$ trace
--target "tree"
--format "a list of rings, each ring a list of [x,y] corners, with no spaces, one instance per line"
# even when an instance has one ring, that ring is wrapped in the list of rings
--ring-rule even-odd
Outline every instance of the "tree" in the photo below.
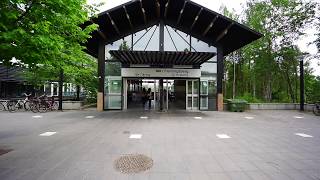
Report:
[[[46,80],[52,80],[59,75],[56,74],[63,68],[68,78],[75,82],[82,84],[86,84],[88,75],[92,75],[92,68],[87,68],[94,66],[92,58],[84,52],[85,47],[83,46],[93,31],[98,27],[95,23],[87,26],[82,25],[97,11],[96,6],[91,6],[86,4],[86,0],[70,0],[66,1],[54,0],[2,0],[0,4],[0,62],[8,66],[17,64],[24,67],[35,76],[29,76],[31,83],[36,84],[40,83]],[[11,61],[14,56],[19,61]]]
[[[234,70],[231,64],[226,63],[226,70],[228,74],[226,81],[227,93],[230,98],[232,81],[231,77],[236,74],[236,88],[237,96],[248,98],[253,101],[259,101],[259,99],[268,102],[275,101],[288,102],[286,101],[296,102],[299,100],[298,89],[299,85],[298,76],[298,57],[303,53],[296,47],[295,43],[304,33],[305,29],[311,26],[315,16],[315,10],[316,4],[312,2],[307,2],[300,0],[249,0],[246,5],[245,10],[242,14],[236,16],[224,9],[223,12],[231,18],[237,17],[241,17],[243,23],[263,34],[264,37],[245,47],[239,53],[241,61],[236,65]],[[312,73],[307,71],[307,73]]]

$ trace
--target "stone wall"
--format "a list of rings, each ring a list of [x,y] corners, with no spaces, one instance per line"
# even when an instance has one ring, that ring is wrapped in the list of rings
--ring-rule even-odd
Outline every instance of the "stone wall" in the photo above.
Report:
[[[83,104],[83,102],[81,101],[63,101],[62,106],[63,104],[63,110],[80,110],[82,108]]]
[[[248,105],[248,109],[253,110],[299,110],[300,108],[300,104],[288,103],[249,103]],[[305,104],[305,111],[312,111],[314,106],[314,104]],[[227,104],[224,104],[224,109],[227,110]]]

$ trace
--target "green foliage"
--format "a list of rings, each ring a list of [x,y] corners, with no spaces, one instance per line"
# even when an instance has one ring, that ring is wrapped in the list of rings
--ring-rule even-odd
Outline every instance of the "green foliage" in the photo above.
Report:
[[[261,100],[260,100],[254,97],[249,93],[245,93],[241,96],[237,96],[236,99],[241,99],[245,100],[250,103],[260,103],[263,101]]]
[[[110,62],[106,63],[106,75],[109,76],[121,76],[121,63],[119,62],[115,62],[118,60],[113,56],[110,57],[112,58],[108,60],[112,62]],[[128,46],[126,41],[123,41],[119,47],[119,50],[125,51],[129,51],[130,50],[129,46]]]
[[[320,76],[316,77],[311,75],[305,77],[306,87],[306,92],[307,102],[315,103],[316,102],[320,102]]]
[[[85,87],[89,87],[93,91],[96,84],[96,80],[92,79],[96,73],[96,64],[93,59],[84,52],[84,45],[92,32],[98,27],[95,23],[84,27],[83,24],[89,20],[89,16],[94,14],[97,9],[93,6],[87,5],[85,0],[70,0],[66,1],[56,0],[1,0],[0,5],[0,62],[8,66],[18,64],[26,68],[26,76],[30,83],[36,85],[40,84],[46,81],[56,81],[60,70],[63,69],[66,75],[67,81],[76,83]],[[11,62],[12,56],[19,60],[18,62]]]
[[[262,38],[247,46],[234,54],[228,55],[226,66],[225,94],[227,98],[232,98],[233,93],[237,97],[241,97],[251,102],[259,101],[268,102],[298,102],[300,97],[299,92],[299,59],[306,53],[301,52],[296,45],[296,41],[304,34],[305,29],[313,25],[315,18],[315,11],[317,4],[313,2],[306,2],[302,0],[249,0],[246,5],[245,11],[240,15],[236,15],[233,11],[229,11],[225,8],[222,8],[223,13],[233,19],[237,19],[239,17],[243,17],[243,23],[263,34]],[[305,64],[305,76],[312,74],[307,61]],[[233,61],[238,60],[234,67]],[[232,91],[233,86],[235,86],[235,92]],[[234,76],[236,80],[234,85]]]

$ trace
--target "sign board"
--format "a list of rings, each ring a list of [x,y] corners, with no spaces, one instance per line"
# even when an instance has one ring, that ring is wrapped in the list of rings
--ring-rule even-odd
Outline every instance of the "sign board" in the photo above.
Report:
[[[161,77],[166,78],[200,78],[201,76],[201,70],[199,69],[184,69],[158,68],[123,68],[122,67],[121,72],[122,77],[132,77],[151,78],[157,78]]]

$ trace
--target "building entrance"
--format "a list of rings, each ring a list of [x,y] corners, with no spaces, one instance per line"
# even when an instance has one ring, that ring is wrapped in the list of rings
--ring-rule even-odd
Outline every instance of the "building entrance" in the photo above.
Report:
[[[159,79],[125,79],[124,82],[125,86],[124,91],[124,109],[149,110],[160,110],[161,104],[161,98],[163,98],[163,104],[162,106],[164,111],[171,110],[199,110],[199,98],[197,98],[199,95],[199,80],[191,80],[169,79],[163,79],[163,93],[160,94]],[[188,88],[188,82],[193,82],[194,86]],[[190,106],[188,101],[191,97],[192,104]],[[190,90],[191,94],[187,91]]]

